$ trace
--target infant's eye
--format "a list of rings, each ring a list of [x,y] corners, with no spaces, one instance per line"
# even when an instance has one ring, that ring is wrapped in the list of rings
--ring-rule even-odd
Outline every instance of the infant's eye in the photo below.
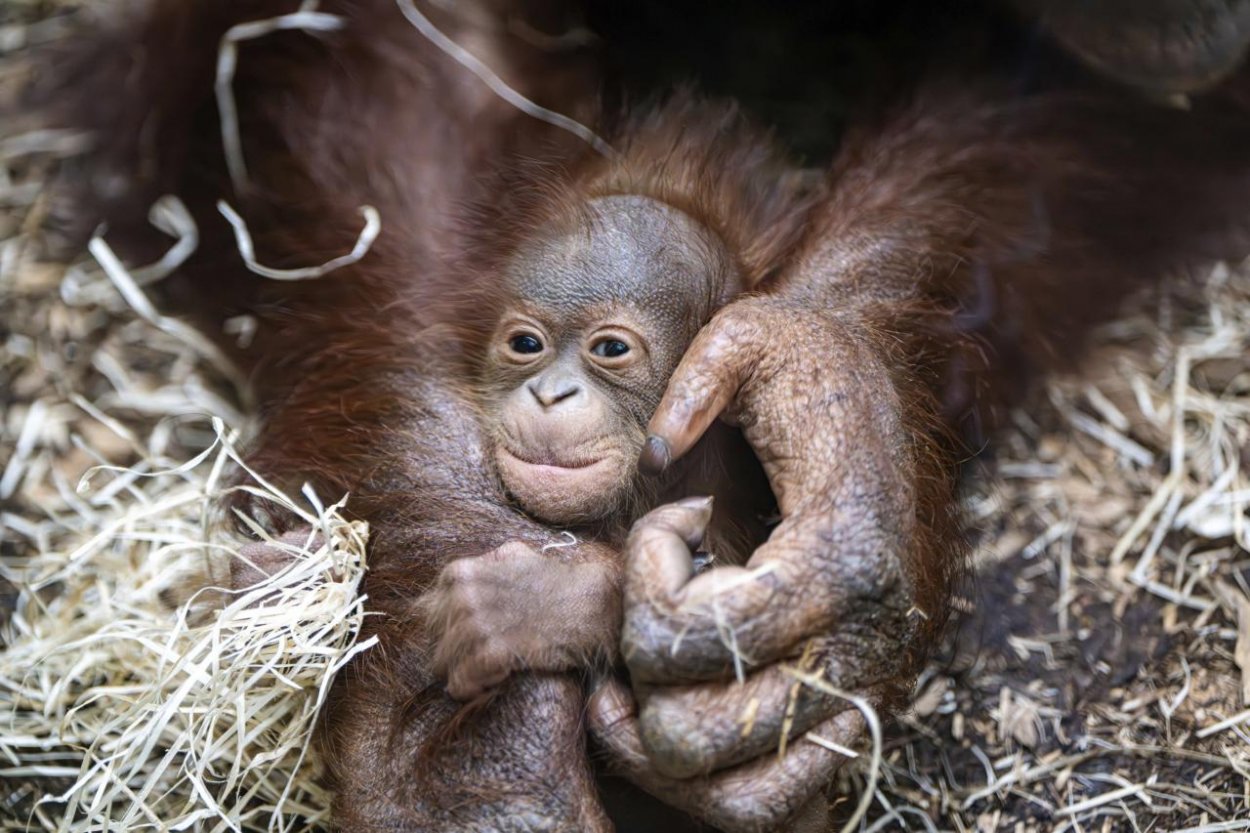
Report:
[[[540,339],[533,335],[527,334],[521,334],[510,338],[509,345],[514,352],[522,354],[532,354],[541,352],[543,349],[543,345]]]
[[[606,358],[614,358],[625,355],[630,351],[630,347],[622,341],[610,339],[606,339],[597,343],[591,348],[591,352],[595,355]]]

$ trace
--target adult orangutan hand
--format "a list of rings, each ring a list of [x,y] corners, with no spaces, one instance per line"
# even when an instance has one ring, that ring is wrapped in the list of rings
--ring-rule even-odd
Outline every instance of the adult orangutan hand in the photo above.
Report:
[[[895,388],[873,334],[854,322],[781,296],[755,296],[728,305],[701,332],[673,377],[650,426],[652,435],[642,465],[658,470],[688,451],[721,413],[738,423],[764,466],[783,515],[780,524],[744,567],[720,567],[695,577],[690,555],[711,515],[711,504],[688,500],[659,508],[638,521],[629,539],[622,651],[632,677],[633,693],[617,683],[606,683],[591,699],[591,729],[614,763],[640,785],[726,831],[771,830],[798,811],[830,778],[845,757],[829,748],[854,746],[865,726],[861,713],[829,687],[879,703],[905,670],[917,615],[906,561],[916,527],[914,455]]]

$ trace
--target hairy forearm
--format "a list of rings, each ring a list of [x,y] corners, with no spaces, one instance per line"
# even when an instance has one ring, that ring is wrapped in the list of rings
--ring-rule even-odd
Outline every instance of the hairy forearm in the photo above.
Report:
[[[1219,256],[1244,257],[1246,242],[1233,222],[1250,180],[1250,165],[1239,150],[1250,137],[1250,121],[1231,96],[1200,102],[1189,113],[1134,99],[1120,91],[1054,91],[1024,96],[1003,86],[930,88],[915,104],[873,129],[848,137],[830,175],[827,198],[813,214],[808,239],[794,265],[769,290],[802,305],[831,312],[878,345],[887,361],[927,387],[950,422],[975,412],[980,423],[991,423],[1018,394],[1029,371],[1070,368],[1089,329],[1112,316],[1128,293],[1182,267]]]

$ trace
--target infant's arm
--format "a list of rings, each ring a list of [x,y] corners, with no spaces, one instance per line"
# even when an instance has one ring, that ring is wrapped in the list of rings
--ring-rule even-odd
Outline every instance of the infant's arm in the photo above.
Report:
[[[459,559],[448,564],[422,601],[434,647],[432,671],[448,680],[448,692],[457,699],[473,699],[518,670],[561,671],[613,660],[618,649],[621,623],[621,586],[622,566],[619,552],[603,544],[581,544],[576,558],[568,558],[559,547],[541,551],[521,542],[509,542],[484,555]]]

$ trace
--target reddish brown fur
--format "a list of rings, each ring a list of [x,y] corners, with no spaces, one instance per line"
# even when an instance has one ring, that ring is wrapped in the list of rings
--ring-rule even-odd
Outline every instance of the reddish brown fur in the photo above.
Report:
[[[610,159],[581,144],[569,145],[560,159],[526,160],[495,169],[485,190],[490,196],[473,206],[460,228],[466,239],[456,271],[462,279],[457,306],[471,362],[479,354],[497,315],[500,300],[492,285],[480,283],[480,275],[497,273],[535,229],[573,228],[584,214],[586,204],[595,198],[627,194],[652,198],[698,218],[724,242],[748,288],[770,277],[798,242],[808,201],[800,199],[792,170],[767,134],[754,127],[731,105],[705,102],[686,89],[656,107],[642,108],[625,115],[610,129],[614,155]]]
[[[727,830],[769,830],[798,811],[841,759],[798,738],[784,760],[768,759],[781,726],[853,744],[862,728],[843,703],[803,690],[795,700],[784,666],[800,657],[838,686],[890,705],[901,704],[944,623],[963,548],[956,512],[956,470],[1036,371],[1072,367],[1089,328],[1113,315],[1121,298],[1152,279],[1220,257],[1241,258],[1247,251],[1245,196],[1250,184],[1250,125],[1240,78],[1187,111],[1169,109],[1110,89],[1054,90],[1023,96],[983,79],[924,88],[911,106],[847,138],[803,244],[781,275],[722,311],[695,341],[651,427],[679,455],[726,401],[778,490],[784,521],[757,555],[774,573],[711,572],[674,588],[643,570],[627,578],[623,647],[640,699],[614,689],[597,698],[591,726],[623,770],[649,790]],[[670,550],[698,524],[669,510],[644,520],[631,540],[631,560],[663,574]],[[745,686],[731,682],[736,654],[747,656]],[[684,777],[711,772],[696,791]],[[737,633],[732,650],[722,634]]]
[[[602,194],[642,193],[687,211],[720,234],[759,294],[728,308],[712,326],[754,337],[748,393],[771,390],[778,411],[745,409],[747,435],[773,473],[789,461],[758,432],[771,424],[806,425],[808,404],[828,405],[788,371],[859,373],[844,399],[847,423],[830,429],[811,468],[840,474],[836,507],[817,544],[799,549],[808,593],[838,593],[840,619],[803,634],[783,604],[756,623],[760,632],[812,644],[838,684],[899,700],[940,628],[962,549],[954,516],[954,464],[964,453],[945,428],[971,412],[990,425],[1017,388],[1015,370],[1064,366],[1067,348],[1147,277],[1207,256],[1245,252],[1226,220],[1246,194],[1247,125],[1217,98],[1183,114],[1105,93],[1012,99],[1002,88],[927,89],[910,110],[848,139],[803,244],[795,247],[800,207],[779,184],[781,170],[766,142],[685,98],[630,123],[614,139],[624,159],[608,162],[512,111],[421,40],[385,0],[326,2],[352,25],[320,40],[301,33],[278,34],[243,49],[236,83],[253,189],[230,195],[224,181],[211,94],[211,72],[219,34],[233,22],[289,12],[295,4],[270,0],[230,4],[168,1],[149,16],[84,48],[43,95],[64,107],[60,123],[97,128],[102,139],[86,170],[121,172],[127,192],[87,194],[118,238],[136,237],[150,199],[169,190],[187,199],[204,235],[200,251],[167,300],[212,322],[246,310],[260,318],[259,340],[240,356],[252,373],[263,420],[250,463],[287,488],[309,481],[327,498],[351,491],[351,510],[374,527],[367,592],[380,642],[342,674],[324,724],[337,786],[336,815],[343,829],[504,830],[521,821],[543,829],[604,829],[583,749],[581,684],[567,675],[522,675],[470,712],[458,709],[428,672],[418,598],[451,560],[483,554],[510,540],[542,546],[553,534],[512,509],[499,493],[484,455],[459,342],[470,328],[436,326],[483,280],[524,234]],[[836,759],[796,742],[793,754],[777,762],[775,725],[746,740],[729,719],[725,690],[706,688],[667,712],[659,695],[650,700],[649,753],[602,733],[616,763],[647,788],[729,830],[769,829],[791,815],[824,783]],[[252,225],[263,262],[289,266],[318,262],[350,248],[365,201],[381,209],[385,231],[365,261],[316,282],[273,285],[244,271],[212,203],[225,193]],[[534,53],[490,31],[482,42],[513,82],[545,102],[587,116],[590,83],[574,63]],[[724,679],[729,666],[691,635],[678,658],[671,631],[635,628],[636,645],[677,664],[676,681]],[[666,779],[654,767],[718,770],[755,755],[744,767],[692,782]],[[512,152],[538,157],[531,172],[481,176]],[[455,203],[495,204],[471,221],[472,236],[452,221]],[[828,703],[805,693],[795,710],[809,724],[830,714]],[[658,685],[667,669],[645,666],[644,650],[630,662]],[[604,557],[594,544],[561,553],[573,561]]]
[[[1007,89],[975,81],[926,89],[881,125],[849,136],[830,176],[830,195],[813,220],[811,237],[791,269],[770,291],[799,293],[833,309],[871,340],[892,374],[913,441],[918,533],[910,550],[915,603],[929,614],[916,659],[922,661],[944,618],[959,534],[953,510],[958,459],[975,452],[1037,371],[1073,369],[1090,328],[1113,315],[1121,298],[1150,279],[1219,258],[1239,258],[1247,249],[1248,214],[1238,209],[1250,184],[1250,119],[1232,102],[1241,80],[1187,112],[1158,106],[1116,92],[1060,91],[1013,99]],[[828,275],[800,287],[802,276]],[[943,423],[963,437],[937,429]]]

